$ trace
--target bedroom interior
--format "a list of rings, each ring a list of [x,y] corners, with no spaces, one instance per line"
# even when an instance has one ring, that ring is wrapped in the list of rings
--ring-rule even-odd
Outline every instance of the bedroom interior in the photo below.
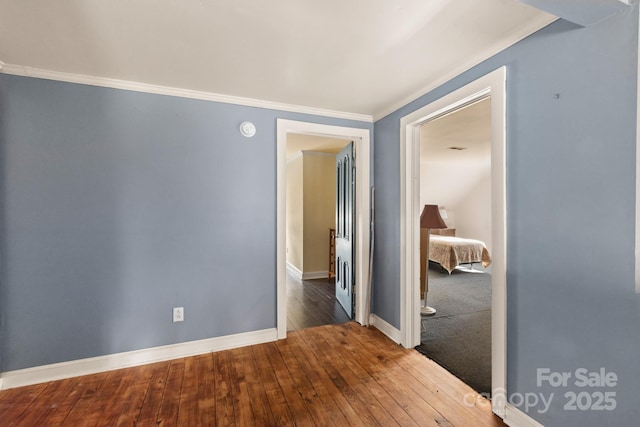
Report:
[[[336,196],[335,155],[350,142],[342,139],[300,134],[287,135],[286,152],[287,166],[286,189],[286,252],[287,272],[286,276],[287,298],[287,330],[292,331],[329,324],[343,323],[351,320],[336,300],[334,270],[330,261],[332,248],[331,241],[332,229],[335,235]]]
[[[428,301],[434,308],[430,315],[422,311],[421,328],[421,344],[416,348],[461,379],[477,391],[483,393],[491,393],[491,253],[490,249],[491,227],[491,192],[490,185],[491,167],[490,148],[491,136],[490,121],[491,109],[488,97],[426,123],[420,128],[420,182],[421,204],[424,208],[421,218],[421,281],[426,278]],[[428,235],[426,251],[422,244],[424,235]],[[426,223],[434,224],[430,230],[425,227]],[[429,216],[433,217],[432,221],[422,221]]]

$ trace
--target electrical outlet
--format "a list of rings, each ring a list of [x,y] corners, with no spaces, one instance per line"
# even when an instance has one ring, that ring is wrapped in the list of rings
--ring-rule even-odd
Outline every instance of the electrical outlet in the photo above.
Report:
[[[173,310],[173,322],[180,322],[184,321],[184,307],[174,307]]]

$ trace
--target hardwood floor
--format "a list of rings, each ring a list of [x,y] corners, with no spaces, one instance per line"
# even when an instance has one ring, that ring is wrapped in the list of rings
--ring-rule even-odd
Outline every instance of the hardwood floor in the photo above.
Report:
[[[471,389],[439,366],[414,350],[402,349],[374,328],[367,328],[351,323],[323,326],[290,333],[285,340],[142,366],[8,390],[0,392],[0,426],[106,426],[129,425],[198,426],[202,425],[273,426],[488,426],[505,426],[500,419],[491,414],[489,402],[477,397]],[[473,407],[463,402],[476,402]]]
[[[350,319],[335,298],[335,282],[331,279],[300,280],[287,272],[287,331],[294,331],[310,327],[348,322]]]

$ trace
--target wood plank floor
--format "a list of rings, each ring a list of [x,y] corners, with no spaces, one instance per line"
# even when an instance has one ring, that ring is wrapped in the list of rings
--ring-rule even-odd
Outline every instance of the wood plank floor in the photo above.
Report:
[[[206,426],[294,426],[505,426],[500,419],[491,414],[489,402],[479,399],[470,388],[436,364],[414,350],[403,349],[376,330],[351,323],[323,326],[290,333],[286,340],[208,354],[8,390],[0,391],[0,426],[117,426],[121,425]],[[468,402],[476,402],[473,407],[463,403]]]
[[[306,328],[330,324],[346,323],[350,320],[346,313],[338,302],[335,296],[335,283],[334,279],[325,279],[303,280],[297,278],[287,272],[286,285],[287,283],[287,331],[294,331]]]

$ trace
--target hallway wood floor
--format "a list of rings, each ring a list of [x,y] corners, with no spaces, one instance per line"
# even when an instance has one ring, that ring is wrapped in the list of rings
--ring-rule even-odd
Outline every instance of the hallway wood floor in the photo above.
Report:
[[[491,414],[489,402],[476,398],[472,389],[414,350],[403,349],[376,330],[351,323],[323,326],[290,333],[285,340],[108,372],[8,390],[0,392],[0,425],[5,426],[96,426],[138,425],[189,426],[207,425],[268,426],[463,426],[503,426],[503,421]],[[470,407],[466,402],[476,402]]]
[[[344,323],[350,320],[343,308],[339,304],[335,296],[335,279],[324,279],[302,280],[293,276],[291,273],[287,272],[286,282],[287,286],[287,331],[294,331],[306,328],[330,324]]]

